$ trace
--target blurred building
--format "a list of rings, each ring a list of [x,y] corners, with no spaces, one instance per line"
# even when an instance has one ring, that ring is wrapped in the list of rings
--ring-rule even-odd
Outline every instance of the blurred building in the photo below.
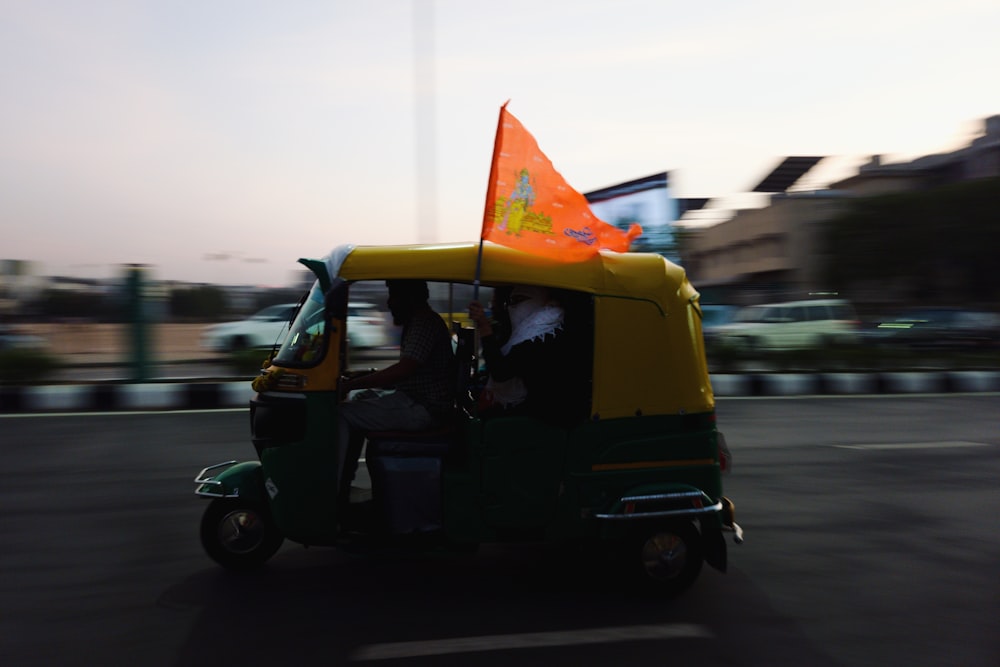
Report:
[[[43,286],[43,282],[37,274],[35,263],[26,260],[0,259],[0,320],[16,317],[19,313],[22,303],[35,297],[41,290]]]
[[[908,162],[885,163],[876,155],[853,176],[832,184],[825,190],[795,192],[789,191],[822,157],[787,157],[751,191],[771,195],[766,207],[738,211],[729,219],[709,227],[690,230],[685,242],[683,265],[706,302],[741,304],[790,298],[802,298],[811,292],[837,292],[837,286],[824,284],[820,272],[819,224],[841,213],[852,198],[926,189],[962,181],[1000,176],[1000,114],[984,120],[981,134],[964,147],[949,153],[924,156]]]
[[[642,229],[642,235],[632,243],[631,250],[637,252],[656,252],[676,262],[680,259],[675,234],[675,225],[678,219],[681,203],[673,197],[670,172],[663,172],[620,183],[584,194],[594,214],[602,220],[617,227],[623,231],[628,231],[633,224],[638,224]]]

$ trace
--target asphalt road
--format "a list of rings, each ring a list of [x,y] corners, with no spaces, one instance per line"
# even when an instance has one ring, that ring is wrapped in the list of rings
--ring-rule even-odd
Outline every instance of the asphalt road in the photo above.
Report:
[[[0,450],[5,464],[0,487],[0,665],[278,665],[287,664],[462,665],[634,665],[950,665],[994,667],[1000,663],[1000,538],[996,518],[1000,513],[1000,418],[996,395],[874,398],[734,399],[719,401],[719,421],[735,455],[735,469],[726,484],[746,533],[746,544],[730,547],[730,571],[724,575],[707,568],[690,592],[670,601],[637,598],[560,548],[536,546],[486,546],[475,556],[445,555],[364,557],[289,544],[259,573],[238,577],[220,570],[200,551],[196,528],[205,503],[193,495],[192,477],[204,464],[252,457],[246,412],[0,417]]]

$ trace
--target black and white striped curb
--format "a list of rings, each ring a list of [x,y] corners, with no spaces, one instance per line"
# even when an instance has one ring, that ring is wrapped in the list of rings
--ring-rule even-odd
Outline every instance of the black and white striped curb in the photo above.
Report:
[[[190,382],[118,383],[0,387],[0,413],[90,411],[169,410],[246,408],[254,393],[248,380],[227,382]],[[942,371],[936,372],[830,373],[772,373],[716,374],[711,376],[713,391],[716,397],[892,394],[1000,392],[1000,371]]]
[[[0,387],[0,413],[36,412],[160,410],[246,408],[254,393],[248,380],[231,382],[165,383],[115,383]]]
[[[966,392],[1000,392],[1000,371],[954,371],[912,372],[857,372],[803,373],[717,374],[711,376],[713,392],[718,397],[759,396],[831,395],[874,394],[902,394]]]

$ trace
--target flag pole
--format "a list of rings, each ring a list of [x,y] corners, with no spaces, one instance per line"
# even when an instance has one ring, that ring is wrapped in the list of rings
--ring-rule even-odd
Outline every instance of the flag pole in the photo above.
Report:
[[[506,107],[510,100],[508,99],[501,107],[499,114],[496,132],[484,210],[484,214],[474,278],[474,300],[478,301],[482,263],[484,241],[487,234],[487,224],[492,228],[493,218],[495,214],[496,196],[495,186],[497,175],[497,166],[500,148],[502,144],[503,128],[503,118]]]

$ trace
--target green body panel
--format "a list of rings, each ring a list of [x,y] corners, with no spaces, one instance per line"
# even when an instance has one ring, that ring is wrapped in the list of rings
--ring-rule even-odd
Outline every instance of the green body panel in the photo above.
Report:
[[[567,438],[567,430],[533,418],[516,417],[489,421],[484,425],[482,440],[482,514],[484,524],[497,529],[530,529],[544,527],[550,523],[555,513],[562,473],[564,469]]]
[[[708,415],[684,415],[632,418],[587,423],[577,431],[573,450],[574,458],[568,463],[567,486],[567,503],[579,516],[577,528],[584,534],[595,535],[609,526],[586,520],[593,514],[610,511],[621,496],[648,493],[661,493],[694,488],[715,499],[721,495],[721,477],[718,461],[717,433]]]
[[[542,538],[556,519],[562,479],[564,474],[568,431],[528,416],[471,421],[467,430],[463,456],[455,457],[446,466],[444,478],[444,506],[446,531],[452,539],[482,542]]]
[[[482,466],[483,452],[481,447],[483,422],[477,419],[471,419],[465,430],[465,438],[458,456],[450,457],[443,471],[443,519],[445,530],[451,539],[460,541],[481,542],[490,541],[494,533],[483,523],[480,509],[482,500]]]
[[[315,392],[304,394],[306,420],[303,439],[265,448],[260,453],[263,479],[268,488],[267,494],[273,518],[283,534],[290,539],[304,544],[334,544],[337,531],[336,503],[337,463],[337,431],[336,396],[334,392]]]
[[[445,524],[449,535],[458,539],[484,541],[525,538],[552,539],[606,536],[607,523],[594,520],[594,514],[610,511],[622,495],[696,489],[716,500],[721,494],[717,436],[711,412],[697,415],[643,417],[589,422],[569,430],[524,417],[478,421],[468,430],[467,455],[445,469]]]

